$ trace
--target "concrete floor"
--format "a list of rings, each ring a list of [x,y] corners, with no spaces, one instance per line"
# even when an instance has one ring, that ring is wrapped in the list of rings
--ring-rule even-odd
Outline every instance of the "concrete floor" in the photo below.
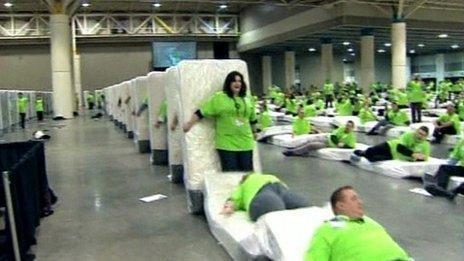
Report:
[[[137,154],[133,143],[107,119],[96,121],[81,116],[77,119],[63,122],[53,122],[40,127],[49,129],[52,136],[46,147],[48,172],[50,184],[59,196],[55,214],[43,220],[38,232],[38,245],[34,250],[39,260],[231,260],[210,234],[205,219],[187,214],[185,194],[181,187],[167,182],[167,168],[149,165],[148,154]],[[307,196],[314,205],[322,205],[326,203],[332,191],[339,186],[348,184],[356,187],[363,198],[368,215],[383,224],[393,237],[417,260],[461,260],[464,255],[464,198],[457,198],[456,203],[439,198],[429,198],[409,192],[410,188],[421,186],[419,182],[411,180],[398,180],[370,173],[340,162],[331,162],[313,158],[284,158],[276,146],[260,144],[261,154],[264,171],[278,176],[297,191]],[[5,134],[1,139],[12,140],[27,138],[37,126],[33,125],[29,130]],[[141,203],[137,198],[158,193],[166,194],[169,198],[155,203]],[[383,141],[381,137],[360,136],[358,140],[371,144]],[[448,148],[443,146],[434,146],[434,156],[446,157]],[[50,125],[67,124],[64,128],[56,129]]]

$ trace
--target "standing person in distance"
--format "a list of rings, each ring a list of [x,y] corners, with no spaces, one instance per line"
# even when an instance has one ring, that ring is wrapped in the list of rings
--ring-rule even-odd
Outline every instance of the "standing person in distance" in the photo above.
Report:
[[[29,107],[29,100],[24,96],[22,92],[19,92],[18,95],[18,110],[20,117],[20,125],[22,129],[25,129],[26,114]]]
[[[247,96],[247,87],[242,74],[236,71],[227,74],[223,87],[223,91],[217,92],[194,113],[189,121],[184,124],[183,128],[184,132],[188,132],[199,121],[204,118],[208,118],[215,119],[215,124],[216,134],[215,141],[221,164],[223,171],[253,171],[253,150],[255,145],[254,136],[254,126],[256,123],[256,115],[250,97]]]
[[[44,107],[44,103],[43,99],[41,95],[39,95],[36,97],[35,106],[37,116],[37,120],[39,121],[43,121]]]
[[[406,89],[407,93],[407,97],[410,104],[411,112],[412,123],[419,123],[421,122],[422,110],[423,102],[424,104],[426,98],[426,94],[423,90],[422,87],[422,83],[419,76],[415,76],[413,80],[409,83]]]

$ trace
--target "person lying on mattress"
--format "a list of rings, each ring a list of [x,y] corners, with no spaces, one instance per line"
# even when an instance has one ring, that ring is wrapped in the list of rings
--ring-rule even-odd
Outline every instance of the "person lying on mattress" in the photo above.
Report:
[[[364,157],[371,162],[373,162],[396,159],[394,160],[413,161],[426,161],[430,155],[431,149],[430,144],[427,140],[429,130],[426,126],[422,126],[415,131],[407,132],[398,138],[370,147],[366,151],[359,150],[355,150],[354,155],[350,158],[354,161],[359,161],[360,157]]]
[[[225,203],[221,212],[221,214],[230,215],[236,211],[242,210],[247,212],[251,220],[255,221],[261,216],[269,212],[306,207],[308,206],[308,201],[303,197],[289,190],[289,188],[281,181],[273,175],[254,173],[244,175],[238,186],[234,191],[229,199]]]
[[[268,105],[264,102],[262,106],[261,105],[259,113],[257,116],[257,122],[256,126],[257,132],[259,132],[273,125],[273,121],[272,118],[269,113],[267,106]]]
[[[455,188],[448,188],[450,177],[455,176],[464,177],[464,140],[460,140],[455,146],[446,164],[440,166],[437,172],[433,176],[429,173],[425,173],[424,178],[423,176],[424,189],[434,196],[441,196],[453,200],[458,193],[464,193],[464,183]]]
[[[368,135],[379,135],[378,131],[381,127],[382,128],[381,133],[383,134],[388,130],[396,126],[408,126],[410,123],[407,113],[403,111],[400,111],[398,104],[396,102],[392,102],[390,106],[391,108],[392,109],[387,110],[385,119],[379,121],[367,134]]]
[[[255,144],[252,125],[256,124],[256,114],[250,98],[247,94],[247,87],[242,74],[234,70],[226,76],[222,91],[216,93],[194,113],[189,121],[184,124],[183,128],[184,132],[188,132],[194,125],[203,118],[208,118],[215,119],[215,141],[221,164],[223,171],[253,171],[253,151]]]
[[[435,129],[433,133],[434,140],[431,142],[439,144],[442,140],[446,134],[453,135],[460,135],[461,124],[460,120],[459,115],[455,113],[455,109],[454,105],[449,104],[447,107],[447,112],[439,117],[437,121],[433,124],[435,125]]]
[[[335,106],[339,116],[352,116],[353,114],[353,101],[346,97],[343,97],[339,99]]]
[[[376,115],[374,113],[370,107],[370,101],[368,100],[366,100],[363,105],[363,108],[360,109],[358,117],[360,118],[360,119],[361,124],[364,124],[368,122],[376,121],[378,120]]]
[[[348,121],[345,126],[340,127],[336,129],[330,134],[327,136],[316,137],[307,143],[300,146],[296,148],[290,149],[283,151],[284,156],[306,156],[311,151],[329,147],[332,148],[340,148],[351,149],[355,148],[356,142],[356,136],[353,131],[354,127],[354,121]]]
[[[318,109],[315,103],[314,105],[312,98],[308,98],[304,107],[304,116],[308,118],[309,117],[313,117],[317,116],[318,110]]]
[[[349,186],[345,186],[335,190],[331,196],[330,201],[335,217],[331,220],[327,221],[316,230],[312,238],[308,249],[304,257],[304,261],[401,261],[412,260],[405,251],[401,248],[381,225],[364,214],[363,202],[353,187]]]
[[[305,112],[303,106],[298,107],[298,115],[293,120],[292,127],[293,133],[292,131],[292,136],[295,136],[307,134],[312,134],[319,133],[318,129],[313,128],[309,122],[305,117]]]

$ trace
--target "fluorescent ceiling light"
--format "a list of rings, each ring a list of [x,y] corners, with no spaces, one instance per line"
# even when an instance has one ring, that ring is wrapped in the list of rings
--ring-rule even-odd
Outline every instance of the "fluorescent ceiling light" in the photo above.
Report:
[[[350,42],[346,41],[342,43],[342,44],[346,46],[350,45]]]
[[[417,47],[421,47],[421,48],[425,47],[425,44],[421,43],[417,45],[419,46]]]
[[[348,52],[353,52],[355,50],[352,48],[347,49]]]
[[[380,53],[384,53],[387,52],[383,49],[378,49],[377,52]]]
[[[82,6],[85,7],[89,7],[90,5],[90,3],[86,2],[82,3]]]
[[[417,52],[415,50],[411,50],[410,49],[409,53],[413,54]]]
[[[448,36],[448,34],[444,34],[446,33],[442,34],[439,34],[438,37],[441,38],[447,38]]]
[[[14,5],[10,2],[6,2],[5,4],[4,2],[4,6],[8,8],[12,7]]]
[[[341,60],[344,62],[346,62],[349,61],[345,58]]]
[[[354,56],[355,56],[355,53],[352,53],[349,55]]]
[[[154,3],[153,6],[157,8],[161,7],[161,3]]]
[[[315,48],[309,48],[308,51],[313,52],[317,51],[316,50]]]
[[[391,43],[384,43],[384,46],[389,47],[391,46]]]
[[[226,9],[228,6],[226,4],[222,4],[218,7],[221,9]]]
[[[451,48],[455,49],[459,48],[459,45],[457,44],[453,44],[455,45],[451,45]]]

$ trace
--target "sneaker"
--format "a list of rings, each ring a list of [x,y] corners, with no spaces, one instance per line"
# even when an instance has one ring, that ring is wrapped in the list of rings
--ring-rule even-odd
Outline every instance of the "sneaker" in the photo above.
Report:
[[[446,199],[452,200],[455,198],[456,194],[456,193],[451,192],[444,189],[433,184],[430,184],[424,187],[424,189],[428,192],[434,196],[438,196],[448,198]]]
[[[350,162],[356,163],[360,162],[361,159],[362,158],[354,154],[351,154],[350,157]]]
[[[355,155],[359,157],[364,157],[365,153],[364,151],[360,150],[354,150],[353,154],[354,152],[354,156]]]

